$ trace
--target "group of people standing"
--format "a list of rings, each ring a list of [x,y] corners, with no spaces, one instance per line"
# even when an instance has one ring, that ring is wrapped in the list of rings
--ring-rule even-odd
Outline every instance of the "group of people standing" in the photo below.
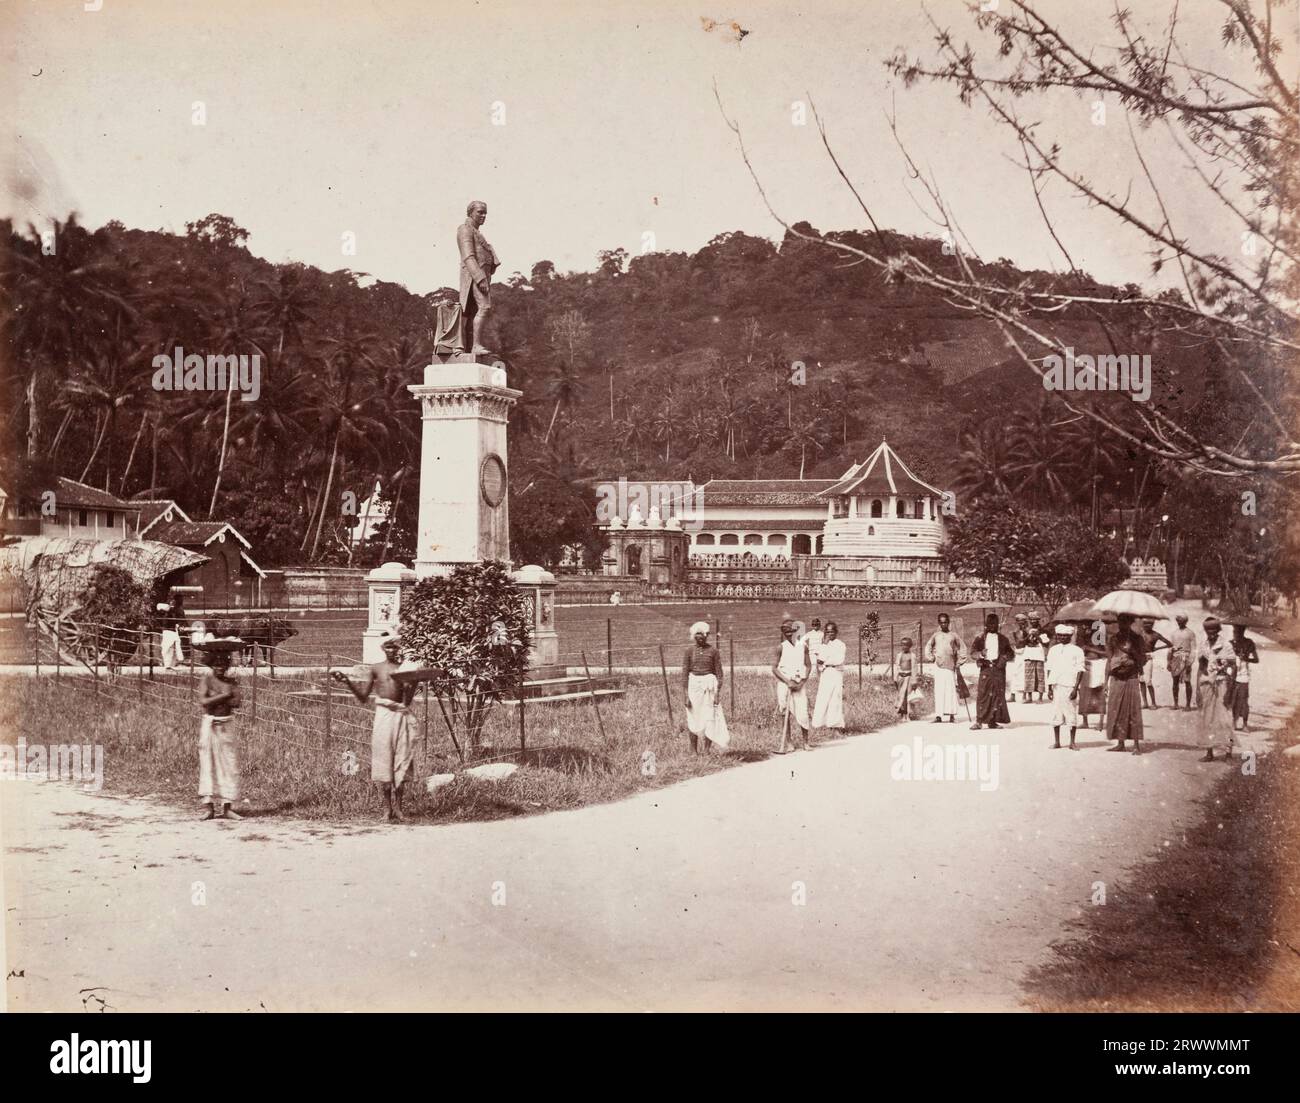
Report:
[[[240,800],[241,776],[237,736],[237,714],[242,702],[238,681],[230,669],[232,653],[243,645],[241,640],[206,640],[194,645],[202,652],[208,666],[199,685],[199,702],[203,711],[199,741],[199,798],[205,808],[204,819],[241,819],[232,806]],[[381,642],[384,659],[367,667],[365,681],[355,682],[341,671],[330,671],[330,678],[344,685],[363,704],[373,693],[376,705],[371,741],[371,777],[383,800],[385,820],[393,823],[405,820],[402,805],[405,783],[414,762],[414,722],[409,708],[417,687],[411,682],[401,684],[395,676],[401,669],[401,638],[390,630]]]
[[[848,654],[835,622],[813,619],[809,632],[799,636],[797,622],[787,617],[781,622],[781,638],[772,655],[771,672],[775,683],[776,703],[782,726],[779,754],[795,749],[797,728],[799,746],[809,749],[809,730],[815,728],[843,731],[845,724],[843,704],[843,667]],[[710,744],[725,748],[730,740],[720,702],[723,674],[720,650],[709,642],[710,626],[703,620],[692,625],[689,631],[692,641],[683,658],[682,671],[688,735],[692,752],[708,751]]]
[[[1209,762],[1218,743],[1225,742],[1228,757],[1235,747],[1236,722],[1248,727],[1250,667],[1258,662],[1258,650],[1243,624],[1235,624],[1231,640],[1223,635],[1221,620],[1208,616],[1199,637],[1187,627],[1187,616],[1176,616],[1177,629],[1169,639],[1156,631],[1154,618],[1139,619],[1133,614],[1118,614],[1114,633],[1106,636],[1102,622],[1058,622],[1049,635],[1037,614],[1019,615],[1011,638],[999,631],[999,617],[988,614],[984,630],[973,641],[968,652],[979,668],[976,714],[972,729],[995,728],[1010,721],[1007,704],[1018,692],[1024,701],[1051,699],[1055,748],[1061,747],[1061,727],[1069,727],[1069,748],[1076,749],[1076,730],[1094,710],[1099,716],[1099,725],[1115,743],[1109,750],[1141,754],[1144,736],[1143,709],[1157,709],[1154,653],[1166,648],[1176,710],[1179,685],[1185,686],[1186,709],[1198,709],[1197,735]],[[950,700],[940,696],[939,675],[936,671],[936,722],[940,721]],[[952,653],[959,667],[962,655],[959,639]],[[1196,703],[1193,707],[1192,681],[1196,684]]]

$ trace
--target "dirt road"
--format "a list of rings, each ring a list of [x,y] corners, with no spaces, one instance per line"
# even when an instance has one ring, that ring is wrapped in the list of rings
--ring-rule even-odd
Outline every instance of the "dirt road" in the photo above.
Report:
[[[1020,979],[1105,883],[1107,894],[1122,893],[1125,870],[1178,834],[1225,765],[1199,763],[1190,713],[1148,712],[1150,754],[1110,754],[1098,732],[1081,733],[1081,751],[1051,751],[1046,706],[1012,706],[1013,727],[995,733],[920,721],[731,770],[610,805],[519,820],[430,828],[332,827],[249,818],[238,824],[209,823],[148,801],[91,795],[59,783],[2,782],[7,1003],[10,1010],[125,1010],[591,1008],[643,1010],[691,1008],[1002,1009],[1020,1006]],[[929,742],[997,747],[997,786],[984,791],[977,780],[896,780],[890,771],[916,735]],[[1252,701],[1259,726],[1274,726],[1294,708],[1300,659],[1263,645]]]

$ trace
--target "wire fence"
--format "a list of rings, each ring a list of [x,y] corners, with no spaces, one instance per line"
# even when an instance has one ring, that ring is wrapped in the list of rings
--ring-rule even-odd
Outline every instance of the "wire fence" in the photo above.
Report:
[[[349,755],[358,770],[368,765],[374,709],[329,676],[336,669],[362,676],[365,668],[355,650],[302,650],[282,642],[276,645],[255,644],[232,656],[231,668],[240,688],[244,737],[283,745],[311,755],[312,768],[336,771]],[[521,687],[507,697],[510,708],[496,708],[485,734],[496,751],[477,762],[524,752],[539,732],[544,735],[553,725],[535,720],[539,709],[575,707],[587,710],[603,744],[608,739],[600,706],[617,675],[641,687],[639,721],[675,726],[681,717],[680,693],[682,658],[690,643],[674,624],[615,625],[613,617],[605,618],[605,640],[591,639],[561,651],[559,663],[571,672],[564,703],[549,702]],[[207,670],[202,653],[183,637],[179,662],[174,652],[165,664],[160,631],[132,632],[108,625],[80,624],[75,648],[42,632],[33,634],[28,665],[20,671],[114,706],[134,708],[178,726],[196,724],[201,714],[197,691]],[[845,688],[861,687],[874,676],[893,676],[895,657],[905,636],[912,637],[920,674],[924,672],[923,643],[935,626],[917,618],[839,625],[846,647]],[[737,675],[764,671],[774,663],[779,636],[770,632],[714,636],[728,674],[729,694],[721,703],[735,711]],[[418,690],[411,709],[420,726],[419,743],[427,763],[433,750],[461,755],[445,705],[424,686]],[[347,621],[353,645],[358,641],[357,621]]]

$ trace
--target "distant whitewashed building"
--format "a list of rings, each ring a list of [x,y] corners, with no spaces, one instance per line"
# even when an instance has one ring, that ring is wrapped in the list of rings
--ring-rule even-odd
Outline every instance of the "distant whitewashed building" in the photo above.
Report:
[[[383,497],[381,484],[377,479],[370,495],[357,506],[357,524],[351,531],[349,539],[353,546],[364,544],[377,533],[380,525],[387,521],[392,504]]]
[[[945,519],[954,512],[952,495],[916,476],[884,440],[865,461],[851,465],[838,479],[710,480],[668,505],[661,520],[657,509],[647,518],[637,508],[626,517],[599,518],[611,541],[604,568],[609,575],[643,575],[647,553],[666,565],[665,578],[713,570],[784,570],[800,580],[911,584],[948,583],[949,575],[938,555],[945,539]],[[681,541],[681,568],[674,570],[674,546]]]

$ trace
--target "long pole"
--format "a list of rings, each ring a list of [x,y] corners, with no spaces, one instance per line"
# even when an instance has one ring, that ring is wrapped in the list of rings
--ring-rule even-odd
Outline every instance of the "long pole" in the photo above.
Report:
[[[666,664],[664,656],[662,643],[658,647],[661,666],[661,670],[670,726],[670,730],[675,730],[675,724],[673,714],[672,702],[666,670]]]
[[[252,679],[251,702],[251,716],[252,722],[256,722],[257,714],[258,652],[259,646],[255,641],[252,646]]]
[[[332,654],[327,651],[324,679],[325,700],[324,721],[324,740],[327,747],[330,739],[332,720],[332,692],[330,680],[330,671],[332,667]]]
[[[894,625],[890,624],[890,678],[893,679],[895,675],[894,669],[895,657],[895,636]]]
[[[581,653],[581,655],[587,680],[587,686],[591,699],[597,720],[602,742],[606,742],[606,735],[599,709],[598,699],[595,692],[594,684],[591,678],[590,671],[584,649]]]
[[[612,618],[607,618],[606,622],[607,632],[607,671],[611,676],[613,673],[612,633]]]
[[[923,618],[918,618],[918,630],[916,643],[918,655],[917,663],[918,665],[918,675],[923,674],[924,670]]]
[[[734,719],[736,706],[735,701],[735,687],[736,683],[735,676],[734,629],[733,636],[729,638],[730,682],[730,697],[731,711]]]
[[[520,749],[521,760],[526,750],[526,734],[525,705],[524,678],[521,676],[518,693],[519,697],[518,709]]]
[[[863,645],[862,626],[860,626],[858,636],[858,688],[861,689],[863,681]]]

